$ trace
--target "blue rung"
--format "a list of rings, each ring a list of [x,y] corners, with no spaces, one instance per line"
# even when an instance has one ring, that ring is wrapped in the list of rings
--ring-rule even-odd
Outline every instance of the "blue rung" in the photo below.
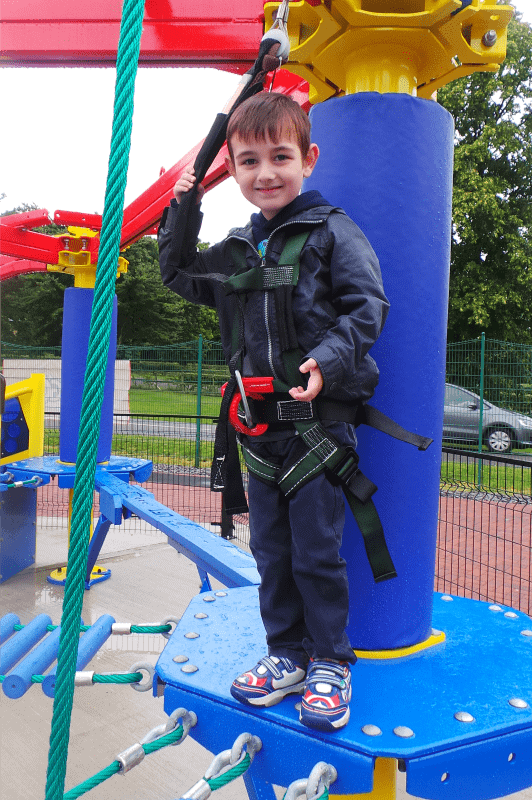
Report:
[[[17,662],[27,654],[47,632],[47,626],[51,624],[51,618],[45,614],[40,614],[21,630],[16,632],[0,649],[0,674],[6,675]]]
[[[76,670],[83,670],[85,667],[112,633],[112,626],[116,619],[109,615],[102,615],[81,637],[79,643]],[[55,667],[45,678],[42,684],[42,689],[45,694],[50,697],[55,697],[55,684],[57,667]]]
[[[59,648],[60,626],[47,635],[39,644],[4,680],[2,687],[5,695],[12,699],[16,699],[24,695],[32,685],[32,675],[40,675],[56,660]],[[79,623],[83,626],[83,620]]]
[[[20,625],[20,619],[15,613],[8,613],[0,618],[0,646],[4,643],[15,633],[14,629],[15,625]]]

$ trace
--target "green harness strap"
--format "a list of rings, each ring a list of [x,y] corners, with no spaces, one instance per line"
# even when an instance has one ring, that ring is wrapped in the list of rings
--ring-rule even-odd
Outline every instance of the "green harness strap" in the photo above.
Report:
[[[397,575],[387,547],[381,522],[371,496],[378,488],[358,470],[358,457],[352,449],[343,446],[315,420],[293,422],[304,444],[298,460],[283,470],[253,454],[246,446],[241,445],[248,470],[264,481],[276,483],[287,497],[295,493],[300,486],[326,470],[331,480],[340,483],[357,524],[362,534],[367,555],[376,582],[387,580]],[[291,288],[297,285],[301,252],[310,232],[305,230],[287,239],[277,265],[272,267],[264,266],[248,269],[244,249],[234,242],[232,250],[237,272],[224,283],[225,291],[239,293],[256,290],[261,291],[273,289],[276,293],[277,322],[280,330],[284,368],[289,384],[274,380],[275,390],[284,392],[301,381],[299,367],[303,358],[297,342],[291,307]]]

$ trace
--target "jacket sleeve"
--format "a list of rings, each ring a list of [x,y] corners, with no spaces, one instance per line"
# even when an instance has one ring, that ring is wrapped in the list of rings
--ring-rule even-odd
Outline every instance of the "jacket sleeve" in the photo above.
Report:
[[[162,280],[164,285],[184,298],[193,303],[212,307],[216,307],[213,283],[202,275],[218,271],[216,265],[222,256],[223,244],[213,246],[205,250],[197,251],[196,246],[203,216],[196,206],[196,213],[190,221],[188,234],[185,239],[181,260],[179,264],[172,260],[171,249],[174,227],[177,214],[177,203],[165,208],[158,231],[159,261]]]
[[[363,233],[347,215],[333,212],[329,218],[329,234],[318,257],[323,260],[325,268],[329,262],[330,286],[330,324],[321,339],[320,343],[306,354],[306,358],[314,358],[321,370],[324,380],[324,393],[332,392],[355,382],[361,388],[367,388],[370,397],[378,379],[378,371],[374,362],[368,355],[370,349],[380,335],[389,310],[389,304],[384,291],[379,263],[376,255]]]

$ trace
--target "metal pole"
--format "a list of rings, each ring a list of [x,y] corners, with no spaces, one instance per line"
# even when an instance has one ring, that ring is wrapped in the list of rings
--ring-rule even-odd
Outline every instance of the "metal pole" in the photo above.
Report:
[[[330,800],[395,800],[396,796],[396,779],[397,763],[396,759],[379,757],[375,761],[374,781],[372,791],[368,793],[357,794],[353,795],[342,795],[330,794]]]
[[[197,416],[196,425],[196,435],[195,458],[195,467],[198,468],[200,464],[200,447],[201,425],[200,417],[201,413],[202,378],[202,362],[203,340],[202,334],[200,334],[198,342],[198,360],[197,383],[197,397],[196,412]]]
[[[480,390],[479,392],[480,398],[478,444],[478,451],[480,455],[482,452],[483,413],[484,397],[484,383],[485,361],[485,332],[481,332],[481,348],[480,371]],[[478,459],[477,488],[480,489],[482,478],[482,459]]]

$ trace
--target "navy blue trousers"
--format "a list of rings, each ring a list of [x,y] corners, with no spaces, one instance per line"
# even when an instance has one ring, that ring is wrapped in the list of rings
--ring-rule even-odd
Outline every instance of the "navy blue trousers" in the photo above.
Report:
[[[288,656],[304,666],[310,658],[331,658],[355,663],[356,659],[345,630],[348,621],[349,591],[346,563],[339,553],[345,518],[344,496],[341,487],[332,485],[324,474],[318,475],[302,487],[288,500],[276,485],[266,484],[249,474],[250,544],[261,579],[259,591],[260,610],[267,637],[269,655]],[[290,458],[295,442],[295,438],[274,442],[245,442],[258,455],[281,466]]]

